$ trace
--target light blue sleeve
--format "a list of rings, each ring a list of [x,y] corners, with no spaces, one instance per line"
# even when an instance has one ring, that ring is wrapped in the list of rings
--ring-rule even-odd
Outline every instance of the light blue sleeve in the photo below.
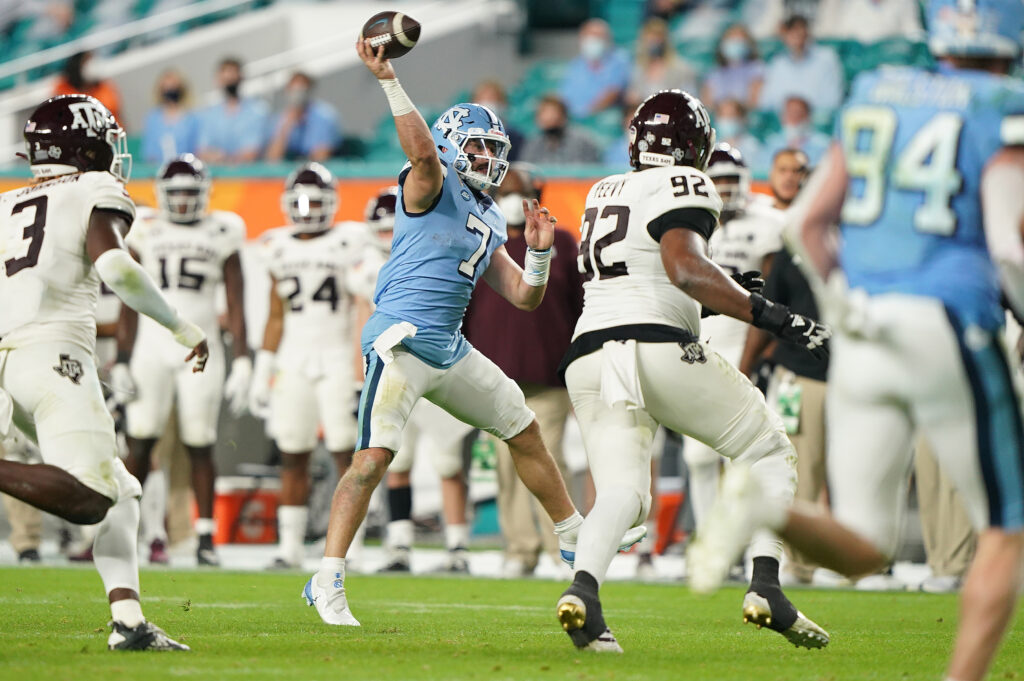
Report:
[[[821,47],[823,54],[822,60],[821,91],[819,107],[833,110],[841,106],[845,80],[842,66],[836,53],[832,48]]]
[[[259,100],[249,100],[245,103],[247,108],[244,118],[244,122],[239,126],[243,129],[235,131],[238,136],[236,147],[237,151],[262,150],[270,133],[270,117],[266,104]]]
[[[307,126],[306,137],[304,141],[304,151],[309,152],[315,149],[325,146],[333,150],[340,138],[337,113],[331,107],[325,104],[318,106],[313,106],[310,111],[310,119]]]
[[[160,145],[160,140],[162,133],[159,108],[154,108],[146,115],[141,136],[141,154],[144,161],[151,163],[157,163],[163,160]]]

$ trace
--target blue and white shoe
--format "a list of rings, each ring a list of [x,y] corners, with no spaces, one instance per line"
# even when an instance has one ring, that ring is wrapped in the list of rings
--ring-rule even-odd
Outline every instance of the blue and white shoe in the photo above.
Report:
[[[315,606],[318,613],[324,622],[331,625],[352,626],[361,626],[349,609],[343,583],[343,578],[340,573],[335,573],[335,577],[328,585],[324,586],[319,579],[321,573],[317,572],[307,581],[302,594],[308,606]]]
[[[571,568],[574,567],[575,553],[578,535],[578,527],[570,531],[563,534],[559,535],[559,545],[561,560]],[[647,528],[643,524],[629,529],[624,534],[617,550],[623,552],[627,551],[646,537],[647,533]]]

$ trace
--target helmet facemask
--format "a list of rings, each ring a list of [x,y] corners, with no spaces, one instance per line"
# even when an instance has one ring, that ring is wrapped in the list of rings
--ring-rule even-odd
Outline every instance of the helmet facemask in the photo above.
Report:
[[[128,151],[126,134],[123,128],[117,127],[106,132],[105,137],[107,144],[113,149],[113,156],[109,170],[112,174],[123,182],[127,182],[131,174],[132,166],[132,156]]]
[[[206,214],[209,196],[210,183],[188,174],[178,174],[165,178],[161,178],[156,181],[157,190],[158,206],[166,218],[172,222],[183,224],[191,224],[199,221]]]
[[[282,209],[297,232],[304,233],[315,233],[325,231],[331,227],[337,208],[337,197],[334,191],[325,189],[316,185],[295,184],[282,195]]]
[[[485,191],[502,183],[509,167],[509,163],[507,159],[511,144],[506,135],[498,130],[485,131],[479,128],[472,128],[466,133],[455,131],[450,134],[449,139],[457,145],[458,150],[453,167],[469,186],[479,191]],[[481,172],[473,169],[474,162],[482,157],[487,158],[487,168]]]

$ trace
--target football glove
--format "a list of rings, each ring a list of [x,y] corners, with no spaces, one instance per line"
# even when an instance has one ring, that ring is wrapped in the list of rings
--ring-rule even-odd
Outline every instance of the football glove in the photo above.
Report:
[[[761,293],[765,285],[765,282],[760,273],[762,272],[755,270],[744,272],[731,274],[730,277],[740,286],[751,293]],[[719,313],[707,307],[702,307],[701,314],[701,319],[718,315]]]
[[[827,358],[829,352],[827,342],[832,334],[831,329],[822,323],[792,312],[784,305],[767,300],[758,293],[752,293],[750,299],[754,326],[767,330],[782,339],[803,346],[815,357],[822,360]]]
[[[266,419],[269,415],[269,406],[272,384],[274,357],[274,353],[267,350],[258,350],[256,357],[251,384],[248,396],[248,406],[251,413],[261,419]]]
[[[228,403],[229,408],[233,416],[240,417],[246,408],[253,371],[252,362],[248,356],[239,356],[233,360],[230,372],[224,386],[224,396]]]

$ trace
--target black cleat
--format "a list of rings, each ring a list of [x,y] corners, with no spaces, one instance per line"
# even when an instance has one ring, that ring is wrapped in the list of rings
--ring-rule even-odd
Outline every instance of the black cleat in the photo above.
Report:
[[[200,535],[197,553],[197,563],[199,566],[216,567],[220,567],[220,560],[214,548],[212,537],[211,535]]]
[[[108,638],[108,650],[141,651],[145,650],[160,651],[189,651],[189,647],[172,639],[159,627],[149,622],[145,621],[135,627],[129,627],[119,621],[113,621],[108,624],[112,627],[112,631]]]
[[[20,552],[18,556],[18,563],[26,563],[37,564],[41,562],[41,557],[37,549],[31,548]]]
[[[578,572],[573,582],[558,601],[556,612],[562,626],[578,649],[599,652],[623,653],[622,648],[604,622],[597,592],[597,581],[586,572]]]

